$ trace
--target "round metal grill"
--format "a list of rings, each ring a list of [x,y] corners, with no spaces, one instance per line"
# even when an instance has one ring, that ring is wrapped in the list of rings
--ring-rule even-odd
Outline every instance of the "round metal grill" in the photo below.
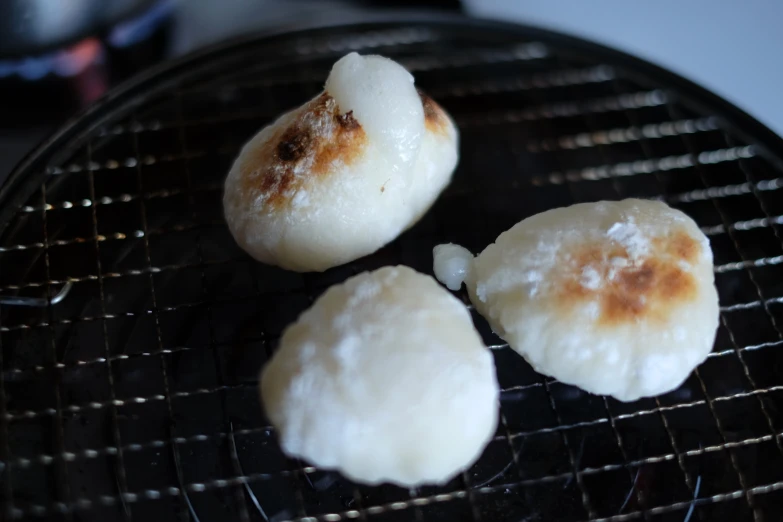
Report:
[[[619,53],[551,33],[505,25],[453,20],[434,20],[321,29],[236,42],[161,69],[118,92],[55,136],[19,168],[0,195],[0,343],[0,495],[8,519],[97,520],[385,521],[656,520],[771,520],[780,518],[783,501],[783,374],[783,175],[780,140],[740,111],[681,79]],[[258,371],[274,350],[279,333],[326,288],[357,272],[399,262],[430,274],[432,246],[451,240],[478,252],[522,217],[575,202],[632,197],[660,198],[695,218],[712,241],[722,321],[713,353],[678,391],[628,404],[589,394],[537,374],[474,316],[495,357],[501,391],[501,426],[479,462],[446,486],[406,490],[391,486],[367,487],[285,457],[261,411],[256,391]],[[452,184],[419,224],[376,254],[321,274],[294,274],[253,262],[234,243],[222,219],[221,183],[241,145],[273,117],[318,93],[333,61],[351,50],[388,55],[410,68],[419,84],[451,112],[462,131],[461,161]]]

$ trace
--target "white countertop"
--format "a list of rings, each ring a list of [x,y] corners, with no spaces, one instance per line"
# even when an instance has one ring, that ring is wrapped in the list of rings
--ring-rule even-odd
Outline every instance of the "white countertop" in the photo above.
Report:
[[[737,105],[779,134],[783,135],[783,103],[780,99],[783,88],[783,0],[519,0],[463,0],[470,13],[479,16],[536,25],[586,38],[636,55],[669,69],[703,86]]]

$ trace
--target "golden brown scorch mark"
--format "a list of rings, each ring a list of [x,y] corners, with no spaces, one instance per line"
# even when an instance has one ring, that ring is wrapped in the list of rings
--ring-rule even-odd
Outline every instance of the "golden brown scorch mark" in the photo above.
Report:
[[[249,153],[243,165],[242,177],[244,190],[251,193],[265,195],[267,207],[279,208],[288,204],[295,193],[306,181],[315,177],[328,175],[333,162],[339,158],[344,165],[350,165],[362,154],[367,140],[364,130],[350,111],[342,115],[337,104],[326,92],[300,109],[292,121],[285,127],[277,131],[271,138]]]
[[[584,246],[578,250],[562,279],[563,283],[555,296],[558,306],[565,308],[584,301],[597,301],[600,308],[598,324],[602,326],[614,326],[638,320],[666,321],[677,305],[693,300],[697,292],[697,282],[692,274],[682,269],[681,262],[694,263],[700,252],[700,244],[685,231],[679,231],[669,236],[654,238],[651,243],[651,254],[634,262],[625,249],[619,245],[610,246],[593,244]],[[583,272],[589,266],[599,273],[602,282],[596,289],[586,288],[581,281]],[[625,259],[627,266],[618,268],[614,278],[610,280],[608,275],[612,267],[610,261],[614,258]]]
[[[435,101],[422,91],[417,90],[421,100],[425,119],[425,128],[429,131],[434,133],[443,135],[447,134],[449,125],[449,119],[444,110]]]

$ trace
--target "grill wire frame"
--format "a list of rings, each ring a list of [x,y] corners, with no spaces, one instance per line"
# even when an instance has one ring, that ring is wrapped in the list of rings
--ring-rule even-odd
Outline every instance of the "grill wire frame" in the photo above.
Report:
[[[765,519],[780,517],[783,459],[780,362],[782,285],[776,284],[783,261],[780,139],[741,111],[677,76],[613,50],[543,30],[446,17],[419,21],[381,22],[243,39],[158,69],[121,89],[55,135],[21,164],[0,192],[0,294],[28,297],[54,296],[66,282],[74,285],[64,299],[43,309],[0,308],[0,444],[3,511],[10,519],[31,517],[74,520],[190,519],[289,520],[498,520]],[[594,396],[536,374],[473,314],[496,359],[502,391],[500,429],[479,463],[445,486],[406,491],[392,486],[365,487],[282,456],[260,412],[253,374],[274,348],[277,333],[327,287],[361,270],[400,262],[431,274],[431,247],[453,239],[477,252],[517,220],[553,206],[630,196],[660,197],[693,216],[712,240],[721,302],[721,327],[713,354],[678,391],[628,405]],[[420,84],[456,118],[462,133],[462,158],[453,184],[421,223],[375,255],[322,274],[293,275],[251,262],[232,242],[220,215],[221,182],[240,144],[272,117],[316,94],[330,63],[349,50],[383,53],[410,65]],[[248,326],[242,307],[262,318]]]

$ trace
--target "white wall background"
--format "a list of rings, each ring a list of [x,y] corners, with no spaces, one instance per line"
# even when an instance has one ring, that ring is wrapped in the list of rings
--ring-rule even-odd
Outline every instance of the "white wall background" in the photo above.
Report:
[[[587,38],[631,53],[667,68],[702,85],[737,105],[783,136],[783,0],[463,0],[470,13],[480,16],[537,25]]]

